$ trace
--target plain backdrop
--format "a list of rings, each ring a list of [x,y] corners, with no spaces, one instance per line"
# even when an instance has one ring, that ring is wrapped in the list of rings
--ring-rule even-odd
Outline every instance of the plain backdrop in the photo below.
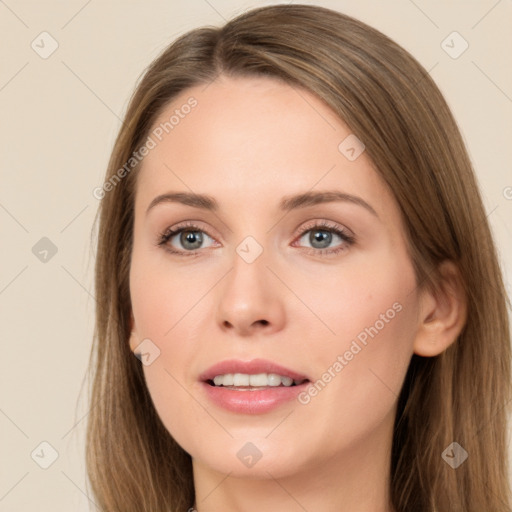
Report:
[[[0,512],[48,512],[97,510],[87,493],[84,459],[84,435],[89,407],[84,378],[92,340],[95,302],[93,296],[94,241],[89,240],[98,203],[91,191],[102,183],[107,161],[130,96],[142,71],[164,47],[185,31],[204,25],[220,25],[233,16],[250,8],[279,2],[218,0],[187,0],[115,1],[111,0],[29,1],[0,0],[0,129],[1,159],[0,218],[1,232],[0,303],[3,355],[0,404],[1,453]],[[387,1],[352,0],[305,2],[325,6],[353,16],[384,32],[414,55],[430,73],[446,97],[463,133],[480,183],[488,218],[496,238],[509,294],[512,272],[512,71],[509,58],[512,53],[512,0],[460,1],[397,0]]]

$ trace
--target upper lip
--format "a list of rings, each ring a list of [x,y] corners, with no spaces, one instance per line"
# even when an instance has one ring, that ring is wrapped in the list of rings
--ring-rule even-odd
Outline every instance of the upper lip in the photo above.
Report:
[[[256,374],[265,373],[269,374],[271,373],[291,378],[295,381],[309,380],[308,377],[271,361],[260,359],[255,359],[248,361],[236,360],[232,359],[223,361],[213,365],[202,373],[198,378],[204,382],[211,380],[216,376],[222,375],[239,373],[252,375]]]

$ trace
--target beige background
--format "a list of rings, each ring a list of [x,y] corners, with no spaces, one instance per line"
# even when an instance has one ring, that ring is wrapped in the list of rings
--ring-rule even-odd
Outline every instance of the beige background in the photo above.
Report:
[[[2,263],[0,267],[0,301],[3,353],[0,406],[1,449],[0,512],[97,510],[85,491],[84,436],[88,407],[85,387],[81,390],[91,343],[94,319],[93,276],[94,251],[90,249],[90,232],[98,203],[91,191],[101,184],[110,150],[137,78],[150,61],[180,33],[205,24],[217,25],[248,8],[275,2],[219,0],[163,1],[28,1],[0,0],[0,53],[1,162],[0,217],[2,229]],[[348,13],[383,31],[411,52],[431,74],[447,98],[460,125],[480,181],[488,216],[497,240],[509,292],[512,273],[512,70],[509,59],[512,52],[512,0],[456,1],[399,0],[380,2],[354,0],[311,2]],[[440,43],[455,30],[470,44],[467,50],[455,60],[445,52]],[[45,236],[58,248],[44,263],[31,250]],[[58,49],[45,60],[31,48],[32,40],[40,53],[51,48],[48,36],[37,37],[45,30],[58,42]],[[39,465],[52,462],[50,448],[39,443],[48,442],[60,455],[46,470]]]

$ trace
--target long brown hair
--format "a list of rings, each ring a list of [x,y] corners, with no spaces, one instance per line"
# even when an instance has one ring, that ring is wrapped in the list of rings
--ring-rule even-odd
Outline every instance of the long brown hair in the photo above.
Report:
[[[366,146],[366,152],[394,194],[402,213],[419,286],[439,286],[438,265],[445,260],[454,261],[460,271],[467,297],[467,321],[457,341],[436,358],[413,355],[399,399],[392,447],[390,493],[395,511],[510,512],[507,458],[507,405],[510,398],[510,344],[506,295],[495,249],[469,157],[455,121],[441,93],[423,67],[403,49],[381,33],[359,21],[330,9],[306,5],[276,5],[249,10],[221,27],[202,27],[180,36],[149,66],[134,92],[110,158],[100,204],[95,283],[97,301],[94,343],[89,366],[92,379],[91,410],[88,419],[86,463],[95,502],[107,512],[184,512],[195,502],[191,458],[174,440],[159,419],[145,384],[141,363],[129,349],[131,303],[128,283],[133,233],[135,181],[138,167],[125,167],[146,140],[156,118],[175,96],[194,85],[211,83],[220,73],[233,76],[269,76],[312,92],[325,102]],[[455,440],[470,456],[455,470],[442,459],[442,452]]]

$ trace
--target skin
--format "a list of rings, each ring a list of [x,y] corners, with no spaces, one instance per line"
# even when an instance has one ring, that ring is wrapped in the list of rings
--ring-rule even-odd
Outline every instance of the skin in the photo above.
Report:
[[[417,288],[397,203],[365,152],[351,162],[337,148],[352,131],[321,101],[308,92],[268,78],[220,78],[206,87],[202,85],[186,90],[161,113],[155,127],[193,96],[199,103],[146,156],[138,178],[135,202],[134,242],[130,275],[133,332],[129,343],[133,351],[147,337],[160,349],[160,355],[143,370],[156,410],[171,435],[192,456],[197,508],[199,512],[219,511],[305,510],[388,512],[389,462],[397,398],[413,352],[430,357],[444,351],[455,339],[464,322],[464,307],[453,266],[444,266],[445,284],[436,295]],[[198,381],[199,374],[215,363],[227,359],[269,359],[318,380],[364,329],[374,325],[397,302],[402,308],[306,405],[294,400],[264,414],[250,415],[228,412],[207,400]],[[193,221],[203,230],[203,243],[193,256],[173,255],[157,244],[159,233],[184,221]],[[277,204],[284,197],[312,190],[337,190],[360,197],[372,206],[377,215],[352,202],[329,202],[281,213]],[[161,203],[145,213],[154,197],[172,191],[193,192],[212,195],[221,205],[216,213],[177,203]],[[320,244],[310,237],[324,228],[311,228],[315,220],[347,229],[356,239],[351,246],[334,234],[327,249],[344,248],[337,254],[319,255]],[[249,235],[264,249],[260,256],[248,264],[235,249]],[[249,469],[235,455],[249,441],[263,453],[261,459]],[[181,252],[192,251],[177,234],[167,245]]]

